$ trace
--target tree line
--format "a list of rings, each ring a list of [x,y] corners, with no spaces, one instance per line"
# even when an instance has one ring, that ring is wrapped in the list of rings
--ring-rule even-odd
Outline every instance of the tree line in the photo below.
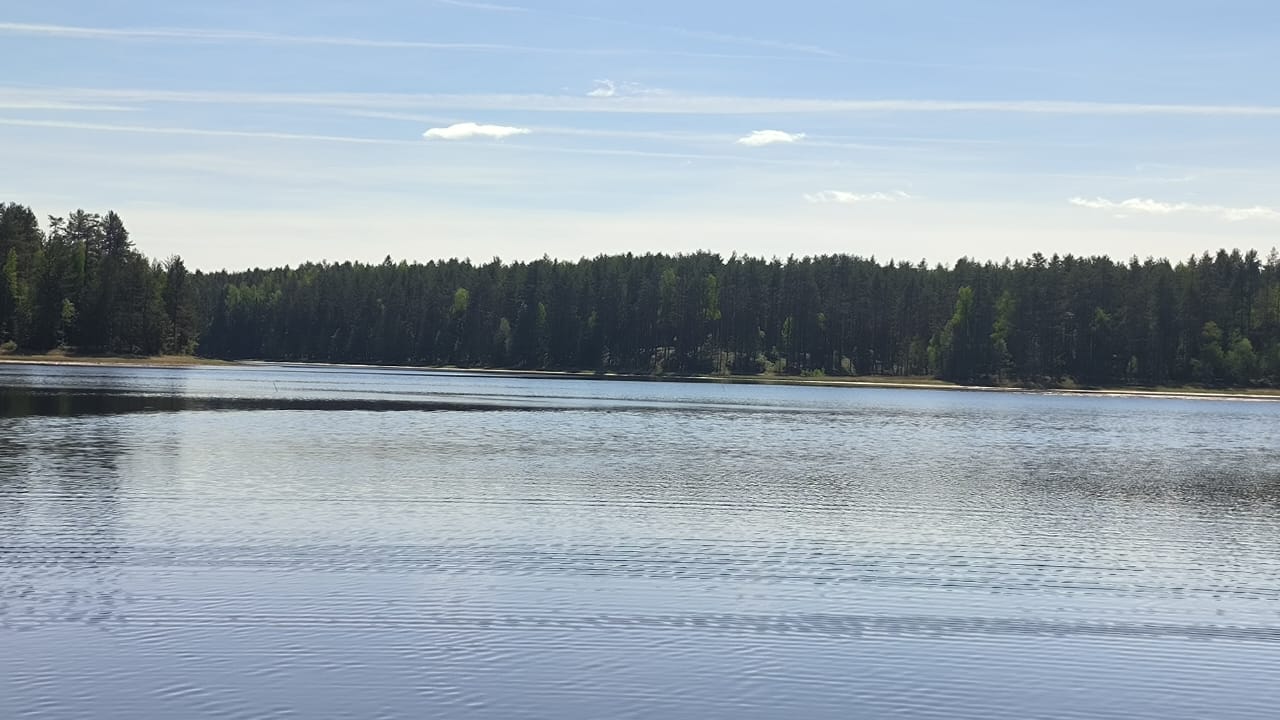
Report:
[[[65,346],[95,353],[195,353],[214,358],[384,364],[579,370],[658,374],[927,375],[974,383],[1280,385],[1280,255],[1221,250],[1178,261],[1042,255],[998,263],[960,259],[951,267],[841,255],[770,259],[700,253],[601,256],[577,261],[469,262],[308,263],[295,268],[188,273],[180,258],[152,263],[133,248],[120,217],[79,212],[50,220],[44,233],[29,208],[0,205],[0,340],[30,352]]]
[[[12,203],[0,204],[0,345],[11,351],[17,349],[40,352],[64,346],[87,352],[147,355],[194,352],[198,327],[193,280],[180,258],[174,257],[163,263],[152,262],[134,248],[121,218],[113,211],[101,216],[78,210],[64,217],[49,217],[45,232],[30,208]]]

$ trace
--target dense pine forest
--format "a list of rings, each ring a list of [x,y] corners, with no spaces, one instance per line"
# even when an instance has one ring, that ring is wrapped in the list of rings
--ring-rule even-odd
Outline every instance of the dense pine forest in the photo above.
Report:
[[[926,375],[977,383],[1280,385],[1280,256],[1222,250],[1179,261],[1033,255],[1025,260],[981,263],[962,258],[951,267],[838,255],[780,260],[709,254],[604,256],[571,262],[547,259],[525,262],[335,263],[239,272],[189,272],[179,257],[153,262],[134,248],[121,217],[77,211],[41,224],[29,207],[0,204],[0,340],[6,352],[42,352],[63,347],[86,353],[138,354],[193,353],[214,358],[602,371],[656,374]]]

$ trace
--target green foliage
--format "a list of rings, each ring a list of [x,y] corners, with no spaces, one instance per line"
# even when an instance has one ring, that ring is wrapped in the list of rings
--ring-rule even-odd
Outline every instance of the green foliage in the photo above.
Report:
[[[505,317],[501,317],[494,336],[491,353],[491,357],[495,364],[502,366],[510,365],[510,360],[512,352],[512,344],[513,340],[511,322]]]
[[[27,207],[11,203],[0,203],[0,256],[6,256],[12,250],[16,255],[19,268],[26,274],[22,277],[22,281],[29,281],[34,267],[34,258],[39,251],[44,240],[44,235],[40,228],[37,216]]]
[[[453,295],[453,299],[451,313],[455,318],[461,317],[465,315],[470,306],[470,292],[465,288],[458,288]]]
[[[21,294],[21,285],[17,270],[17,253],[15,248],[10,247],[7,254],[6,261],[0,269],[0,341],[12,342],[18,333],[18,310],[20,306]]]
[[[991,334],[992,350],[996,378],[1002,378],[1012,372],[1014,367],[1012,355],[1009,348],[1009,343],[1014,331],[1014,324],[1016,313],[1016,302],[1011,292],[1007,290],[1001,294],[996,307],[996,317]]]
[[[708,274],[705,279],[704,301],[702,314],[704,319],[712,322],[719,321],[722,317],[720,306],[720,295],[718,279],[715,274]]]
[[[478,266],[463,262],[304,265],[294,269],[209,274],[194,280],[200,300],[200,352],[209,356],[381,363],[445,364],[654,372],[916,375],[927,372],[965,382],[1006,381],[1114,383],[1241,382],[1280,384],[1280,275],[1280,257],[1261,264],[1255,255],[1223,252],[1177,263],[1034,255],[1029,261],[979,264],[962,258],[952,269],[843,256],[774,260],[708,254],[604,256],[575,262],[490,263]],[[1218,328],[1217,340],[1201,338],[1208,322]],[[1237,335],[1253,348],[1253,361]]]
[[[1257,379],[1259,372],[1259,361],[1250,340],[1236,334],[1224,359],[1229,380],[1235,384],[1249,384]]]
[[[1200,342],[1198,355],[1193,362],[1193,368],[1199,377],[1197,379],[1210,383],[1216,382],[1224,376],[1226,362],[1222,344],[1222,332],[1216,322],[1210,321],[1203,325],[1200,335]]]
[[[74,304],[68,299],[63,298],[57,333],[58,342],[61,347],[67,344],[68,336],[71,330],[75,325],[77,314]]]
[[[190,275],[181,257],[173,255],[164,265],[164,280],[161,295],[169,330],[166,335],[163,347],[164,352],[175,354],[189,354],[194,352],[198,336],[198,319],[196,313],[195,290],[191,282]]]
[[[976,323],[974,317],[974,290],[968,286],[962,286],[957,293],[957,298],[953,314],[937,335],[931,352],[931,364],[940,378],[971,381],[980,375],[981,367],[980,351],[976,340]]]
[[[97,352],[159,353],[166,345],[165,338],[173,321],[166,312],[162,294],[167,279],[163,270],[134,250],[121,218],[113,212],[103,216],[78,210],[65,217],[50,217],[48,234],[42,233],[31,210],[14,204],[0,206],[0,251],[6,259],[0,269],[0,338],[13,341],[23,350],[40,351],[62,346]],[[181,294],[187,300],[174,306],[180,316],[183,333],[173,352],[190,352],[195,344],[195,328],[199,324],[189,286]]]
[[[44,234],[29,208],[3,203],[0,210],[0,339],[37,352],[61,344],[85,350],[122,353],[197,352],[210,357],[369,363],[551,368],[629,372],[919,375],[927,372],[963,382],[1001,381],[1163,384],[1189,382],[1280,385],[1280,255],[1217,251],[1173,264],[1163,260],[1116,262],[1108,258],[1034,255],[1029,260],[979,263],[963,258],[949,268],[840,255],[780,260],[710,254],[602,256],[584,260],[472,264],[464,261],[305,264],[295,268],[206,273],[190,272],[179,257],[152,264],[134,248],[122,218],[79,211],[51,220]]]

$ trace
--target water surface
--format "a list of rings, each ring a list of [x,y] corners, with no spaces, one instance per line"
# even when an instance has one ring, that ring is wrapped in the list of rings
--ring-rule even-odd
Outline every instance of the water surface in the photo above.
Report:
[[[542,379],[365,369],[278,367],[146,369],[0,366],[0,705],[6,717],[109,718],[851,718],[1273,718],[1280,694],[1280,403],[1245,401]]]

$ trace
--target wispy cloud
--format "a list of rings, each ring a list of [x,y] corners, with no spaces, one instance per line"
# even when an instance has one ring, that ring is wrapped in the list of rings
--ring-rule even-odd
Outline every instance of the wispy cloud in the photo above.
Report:
[[[844,57],[838,53],[818,46],[735,35],[678,27],[660,27],[689,37],[728,43],[761,47],[800,53],[835,59]]]
[[[603,79],[595,81],[595,87],[586,94],[590,97],[601,98],[606,98],[615,97],[618,93],[618,87],[616,83],[607,79]]]
[[[423,136],[428,139],[453,140],[461,140],[478,138],[503,139],[514,136],[525,135],[531,132],[528,128],[482,124],[470,122],[452,124],[446,127],[432,128],[426,131]]]
[[[401,40],[330,36],[294,35],[245,31],[192,28],[115,28],[2,22],[0,26],[0,34],[29,35],[74,39],[161,41],[237,42],[248,43],[338,46],[396,49],[459,50],[511,52],[573,52],[565,49],[490,43],[466,43]]]
[[[543,144],[504,144],[502,148],[512,151],[610,157],[624,157],[719,162],[740,165],[818,169],[829,169],[831,164],[820,161],[790,160],[756,154],[751,155],[699,152],[570,146]],[[553,136],[656,141],[668,144],[680,143],[698,146],[721,146],[732,136],[678,132],[623,130],[542,125],[535,125],[525,129],[538,136]],[[436,121],[436,118],[405,113],[368,111],[357,110],[347,113],[354,116],[419,123]]]
[[[311,93],[287,93],[215,91],[169,91],[134,89],[103,90],[74,88],[40,89],[0,87],[0,101],[35,100],[66,102],[118,102],[195,103],[259,105],[305,105],[373,109],[426,108],[545,112],[727,115],[833,113],[991,113],[995,114],[1205,116],[1280,116],[1280,105],[1220,105],[1144,104],[1058,101],[981,101],[790,98],[678,95],[673,93],[642,93],[624,97],[585,97],[581,95],[510,94]]]
[[[372,145],[404,145],[417,144],[407,140],[362,137],[288,133],[284,132],[243,131],[176,127],[102,124],[67,121],[34,120],[11,118],[0,118],[0,126],[28,127],[139,134],[196,136],[211,137],[252,138],[279,140],[314,141]]]
[[[531,125],[527,127],[532,134],[558,136],[657,141],[667,143],[682,143],[708,145],[722,145],[732,139],[732,135],[722,134],[696,133],[684,131],[638,130],[591,127],[574,127],[558,125]],[[457,122],[456,118],[448,118],[412,113],[358,110],[349,110],[342,113],[349,116],[416,123],[427,123],[445,125]]]
[[[856,204],[880,202],[896,202],[912,198],[908,193],[902,191],[861,193],[831,190],[810,194],[805,194],[804,197],[808,202],[816,204]]]
[[[418,146],[420,142],[390,138],[363,137],[264,131],[245,131],[163,126],[124,125],[48,120],[34,120],[0,117],[0,126],[47,128],[74,131],[119,133],[149,135],[211,137],[351,144],[355,145]],[[747,158],[707,153],[647,151],[643,150],[593,148],[566,146],[503,144],[504,149],[538,153],[609,157],[624,157],[721,162],[735,164],[787,167],[826,167],[817,163],[784,161],[762,158]],[[463,123],[453,126],[433,129],[436,134],[429,137],[441,140],[460,140],[470,138],[499,138],[534,133],[533,129]],[[548,134],[618,137],[643,136],[655,139],[671,139],[662,133],[635,133],[558,128],[549,130]],[[473,126],[480,130],[474,133],[467,126]]]
[[[1146,198],[1134,198],[1118,201],[1101,198],[1074,197],[1068,202],[1075,206],[1092,209],[1110,211],[1122,217],[1131,214],[1141,214],[1163,216],[1182,214],[1195,214],[1213,216],[1226,221],[1235,222],[1249,220],[1280,220],[1280,210],[1262,206],[1244,207],[1234,207],[1212,204],[1176,203],[1164,202]]]
[[[54,111],[86,111],[125,112],[136,111],[137,108],[115,105],[39,100],[34,99],[30,100],[17,99],[13,100],[6,100],[0,99],[0,110],[31,110]]]
[[[586,93],[587,97],[602,98],[628,97],[646,95],[657,95],[664,94],[663,91],[646,87],[638,83],[632,82],[623,82],[606,79],[597,79],[594,88]]]
[[[828,58],[842,58],[840,54],[817,46],[797,43],[715,32],[676,26],[647,23],[592,15],[566,14],[561,17],[601,24],[677,34],[692,38],[722,43],[757,47]]]
[[[789,144],[798,142],[805,138],[805,133],[790,133],[778,130],[758,130],[736,140],[737,144],[752,147],[757,147],[775,144]]]
[[[385,49],[406,49],[498,53],[600,56],[646,55],[732,59],[754,59],[760,56],[706,52],[635,48],[588,48],[563,45],[553,46],[534,46],[500,43],[471,43],[403,40],[332,36],[296,35],[247,31],[194,28],[117,28],[0,22],[0,34],[37,36],[70,39],[130,41],[170,41],[220,43],[245,43],[279,45],[309,45]]]
[[[469,0],[431,0],[436,4],[476,10],[495,12],[530,12],[529,8],[518,6],[488,3],[484,2],[473,2]]]

